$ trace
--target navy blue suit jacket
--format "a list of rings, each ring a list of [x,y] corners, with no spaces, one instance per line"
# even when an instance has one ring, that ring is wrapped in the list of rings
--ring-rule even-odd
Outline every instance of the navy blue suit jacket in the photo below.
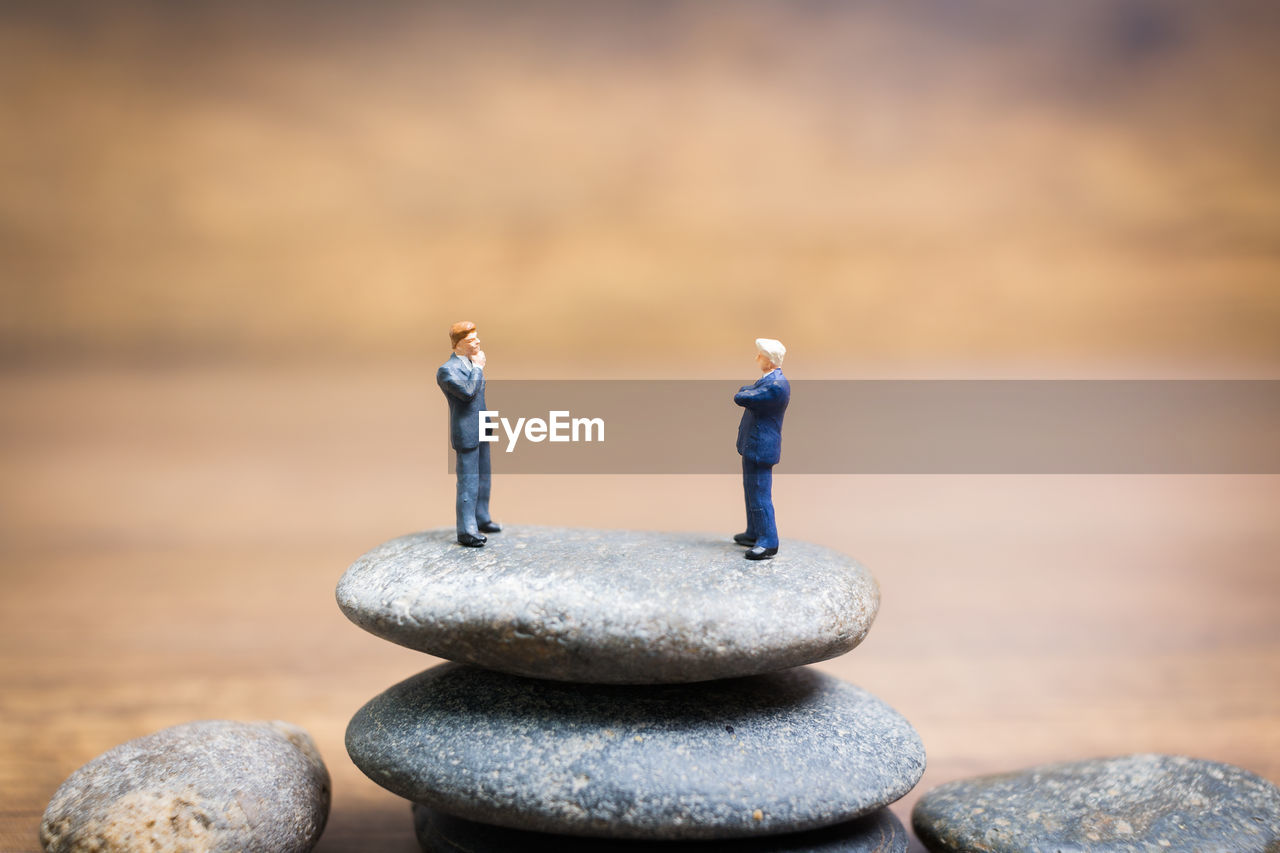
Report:
[[[451,428],[450,432],[451,446],[456,450],[469,450],[479,447],[479,412],[485,409],[484,390],[485,383],[482,369],[474,365],[470,360],[454,354],[437,371],[437,383],[444,392],[449,404]]]
[[[742,456],[760,465],[774,465],[780,460],[781,434],[784,413],[789,402],[790,390],[789,383],[780,369],[776,368],[764,375],[751,386],[746,386],[735,395],[734,402],[744,408],[738,432],[737,449]]]

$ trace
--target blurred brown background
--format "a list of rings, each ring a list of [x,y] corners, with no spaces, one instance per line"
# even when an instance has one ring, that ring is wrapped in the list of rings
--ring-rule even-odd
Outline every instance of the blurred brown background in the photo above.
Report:
[[[505,350],[579,360],[583,345],[622,361],[696,336],[708,351],[730,349],[763,324],[816,359],[1007,357],[1280,358],[1276,244],[1279,120],[1275,104],[1280,10],[1267,3],[1090,2],[1065,4],[939,1],[928,3],[302,3],[7,4],[0,41],[4,344],[10,358],[97,358],[116,355],[416,355],[452,316],[478,316]]]
[[[442,404],[431,378],[454,319],[478,321],[494,377],[751,377],[754,336],[784,340],[790,377],[1275,377],[1280,364],[1279,9],[1265,2],[928,2],[330,3],[7,3],[0,12],[0,669],[0,850],[35,851],[39,813],[63,777],[104,748],[162,726],[202,717],[287,718],[313,731],[335,777],[334,811],[321,851],[413,850],[408,809],[352,768],[340,744],[345,721],[365,699],[422,666],[422,657],[364,635],[337,612],[331,588],[353,557],[392,535],[452,521]],[[856,554],[881,578],[885,604],[865,646],[824,667],[880,693],[920,728],[931,769],[899,814],[934,783],[1049,760],[1153,749],[1231,761],[1280,782],[1280,530],[1275,477],[787,477],[783,460],[775,492],[782,531]],[[733,477],[525,477],[498,480],[493,507],[503,522],[737,531],[741,488]]]

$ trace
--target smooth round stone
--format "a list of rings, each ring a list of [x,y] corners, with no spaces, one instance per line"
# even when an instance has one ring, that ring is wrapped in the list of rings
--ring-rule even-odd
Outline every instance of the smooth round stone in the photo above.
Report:
[[[1269,853],[1280,848],[1280,789],[1262,778],[1232,765],[1178,756],[1134,755],[1123,757],[1044,765],[1020,772],[956,781],[933,789],[918,802],[911,817],[916,834],[931,851],[1071,851],[1075,853],[1133,853],[1153,851],[1213,851],[1217,853]]]
[[[870,815],[833,826],[801,833],[733,840],[681,842],[610,841],[607,849],[630,853],[769,853],[905,853],[909,847],[906,831],[894,815],[886,809],[880,809]],[[469,821],[414,803],[413,812],[418,839],[425,853],[505,853],[515,851],[534,853],[600,853],[600,839],[514,830]]]
[[[330,777],[310,737],[301,729],[283,722],[247,723],[228,721],[199,721],[171,727],[125,743],[98,756],[74,772],[55,793],[43,817],[40,833],[44,849],[52,853],[102,853],[106,851],[147,851],[151,853],[234,853],[301,853],[312,849],[324,829],[330,802]]]
[[[866,691],[808,668],[695,685],[623,686],[570,684],[521,678],[468,665],[445,664],[416,675],[373,699],[355,715],[347,729],[346,745],[353,762],[375,782],[403,797],[473,821],[535,831],[617,838],[674,839],[728,838],[808,830],[859,817],[905,795],[924,773],[925,755],[919,736],[902,716]]]
[[[749,561],[728,537],[699,534],[509,526],[479,549],[458,546],[453,528],[413,534],[387,542],[358,559],[341,579],[336,592],[340,608],[355,624],[384,639],[443,658],[532,677],[569,681],[625,684],[690,682],[773,671],[834,657],[853,649],[867,634],[880,604],[877,581],[859,563],[829,548],[786,539],[773,560]]]

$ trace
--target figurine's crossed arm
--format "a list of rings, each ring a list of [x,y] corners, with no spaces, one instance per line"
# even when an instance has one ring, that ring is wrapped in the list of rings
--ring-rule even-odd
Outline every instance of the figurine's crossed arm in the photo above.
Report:
[[[480,368],[472,365],[468,374],[464,377],[447,366],[441,366],[438,372],[437,379],[439,385],[447,394],[464,401],[468,401],[474,398],[479,391],[483,374]]]
[[[765,408],[779,401],[783,395],[783,389],[780,383],[774,382],[766,382],[756,386],[747,386],[740,390],[734,397],[734,403],[749,408]]]

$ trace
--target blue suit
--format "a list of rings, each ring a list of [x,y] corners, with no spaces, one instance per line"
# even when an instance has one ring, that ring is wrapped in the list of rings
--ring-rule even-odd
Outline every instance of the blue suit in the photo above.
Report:
[[[479,413],[486,408],[484,396],[485,381],[482,369],[467,359],[455,354],[438,369],[437,382],[447,398],[450,411],[450,442],[456,454],[457,491],[456,502],[456,525],[458,533],[479,534],[478,525],[490,522],[489,503],[491,483],[490,444],[479,441]]]
[[[742,457],[744,491],[747,514],[747,534],[755,538],[757,547],[778,548],[778,537],[771,494],[772,480],[772,466],[780,460],[782,422],[790,395],[789,383],[780,369],[776,368],[764,375],[752,385],[743,387],[734,397],[734,402],[744,408],[738,432],[737,449]]]

